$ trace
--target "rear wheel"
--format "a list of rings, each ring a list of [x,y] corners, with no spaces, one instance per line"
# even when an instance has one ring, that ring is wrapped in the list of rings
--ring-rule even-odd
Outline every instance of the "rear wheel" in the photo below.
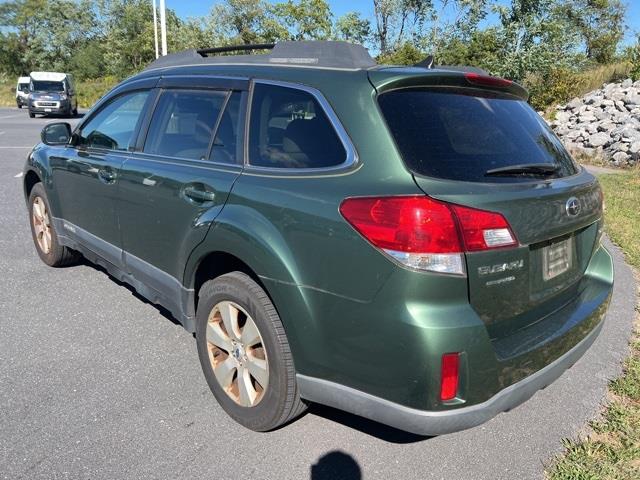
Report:
[[[52,224],[49,204],[43,187],[41,183],[37,183],[32,189],[29,198],[29,212],[32,235],[37,252],[42,261],[48,265],[54,267],[60,267],[69,265],[76,262],[79,257],[78,253],[66,247],[59,244],[53,223]]]
[[[288,422],[304,411],[306,407],[298,393],[292,356],[281,321],[272,303],[262,288],[246,274],[239,272],[232,272],[205,283],[200,290],[197,317],[196,335],[199,356],[206,380],[220,405],[234,420],[253,431],[268,431]]]

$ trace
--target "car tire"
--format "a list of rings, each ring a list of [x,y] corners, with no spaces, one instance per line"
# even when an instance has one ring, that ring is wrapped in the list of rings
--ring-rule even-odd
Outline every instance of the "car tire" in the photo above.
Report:
[[[17,105],[18,109],[22,109],[22,104],[18,103]]]
[[[200,290],[196,318],[196,340],[200,360],[206,381],[218,402],[228,415],[246,428],[256,431],[269,431],[289,422],[302,413],[307,408],[299,396],[292,355],[282,323],[276,310],[265,291],[249,276],[241,272],[231,272],[204,283]],[[232,334],[227,333],[227,325],[231,326]],[[264,377],[265,370],[269,376]]]
[[[78,111],[77,107],[73,109],[72,115],[73,117],[77,117],[78,115]]]
[[[31,118],[35,118],[35,113],[29,112],[29,117]]]
[[[81,258],[79,253],[65,246],[60,245],[54,226],[51,220],[50,208],[48,200],[42,183],[37,183],[33,187],[29,196],[29,202],[28,206],[30,223],[32,236],[38,255],[44,263],[52,267],[62,267],[74,264]]]

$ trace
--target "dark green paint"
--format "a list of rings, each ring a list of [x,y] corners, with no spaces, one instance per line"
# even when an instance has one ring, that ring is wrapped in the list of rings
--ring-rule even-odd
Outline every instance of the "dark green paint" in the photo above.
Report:
[[[36,146],[25,168],[35,171],[45,182],[54,215],[73,222],[179,280],[187,290],[194,287],[197,269],[210,254],[222,252],[243,260],[261,281],[282,317],[299,373],[340,383],[398,403],[421,409],[441,410],[481,402],[561,356],[581,339],[602,319],[612,290],[613,273],[610,255],[599,244],[600,212],[597,181],[585,171],[566,179],[513,184],[474,184],[413,177],[404,166],[377,107],[375,86],[382,90],[412,85],[460,82],[460,76],[402,70],[345,71],[261,66],[199,66],[145,72],[115,89],[112,95],[136,87],[153,88],[161,76],[198,77],[197,86],[207,86],[206,75],[270,79],[304,84],[319,89],[331,105],[348,134],[359,158],[355,165],[336,172],[275,175],[237,167],[222,167],[201,162],[158,158],[136,152],[84,156],[85,163],[67,162],[71,148]],[[340,217],[339,206],[346,197],[370,195],[413,195],[426,193],[442,200],[501,212],[511,224],[522,247],[467,255],[468,278],[416,272],[399,267],[365,241]],[[540,262],[538,244],[575,231],[576,265],[571,275],[540,285],[535,265]],[[440,358],[445,352],[463,352],[460,398],[444,404],[438,400]],[[495,289],[485,284],[489,279],[479,277],[477,267],[523,260],[513,282]],[[591,202],[588,214],[571,221],[562,211],[569,195]],[[215,193],[213,201],[196,205],[184,199],[184,187],[195,183]],[[95,165],[110,165],[118,175],[116,185],[105,185],[92,174]],[[515,85],[509,91],[520,98],[527,94]],[[245,88],[240,80],[234,88]],[[212,88],[221,88],[219,80]]]

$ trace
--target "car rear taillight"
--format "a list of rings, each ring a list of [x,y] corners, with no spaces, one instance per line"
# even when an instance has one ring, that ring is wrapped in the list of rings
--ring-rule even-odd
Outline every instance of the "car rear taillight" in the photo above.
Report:
[[[468,72],[464,74],[464,75],[468,83],[484,86],[490,87],[505,88],[510,87],[513,83],[512,81],[498,77],[495,77],[487,75],[483,75],[473,72]]]
[[[394,197],[364,197],[347,199],[340,205],[340,212],[349,223],[372,244],[404,265],[414,269],[462,275],[465,273],[463,252],[486,250],[518,244],[506,220],[501,214],[451,204],[433,199],[427,196],[396,196]]]
[[[459,353],[447,353],[442,356],[441,367],[441,378],[440,399],[444,401],[452,400],[457,396],[459,380]]]
[[[516,245],[515,237],[512,232],[507,221],[502,215],[498,213],[475,209],[456,205],[451,206],[458,219],[462,232],[462,236],[466,251],[481,251],[501,247],[512,246]]]

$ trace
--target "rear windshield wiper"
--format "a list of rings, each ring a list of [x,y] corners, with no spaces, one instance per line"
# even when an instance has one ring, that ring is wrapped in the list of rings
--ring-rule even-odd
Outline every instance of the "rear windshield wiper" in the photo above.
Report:
[[[557,165],[543,163],[538,164],[524,164],[507,166],[489,170],[485,172],[485,176],[499,176],[503,175],[507,176],[512,175],[524,175],[547,176],[556,173],[561,168]]]

